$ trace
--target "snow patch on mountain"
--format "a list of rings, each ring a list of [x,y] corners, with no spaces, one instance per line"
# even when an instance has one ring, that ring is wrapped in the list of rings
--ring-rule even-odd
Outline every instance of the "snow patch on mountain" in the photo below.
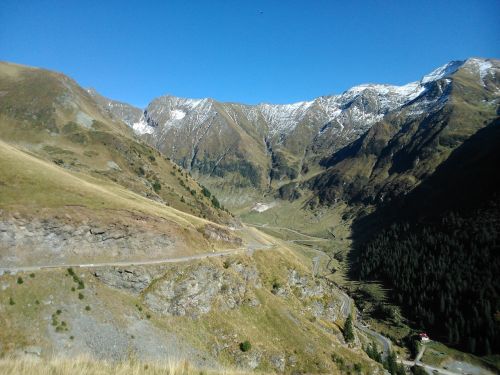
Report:
[[[143,116],[139,121],[133,124],[132,125],[133,130],[138,134],[142,135],[143,134],[152,134],[154,131],[154,127],[150,126],[147,122]]]
[[[422,98],[417,101],[409,103],[410,104],[404,107],[407,112],[407,116],[410,118],[414,118],[421,115],[425,113],[428,115],[434,113],[443,108],[443,107],[449,99],[450,88],[452,81],[450,78],[445,78],[435,83],[437,87],[436,86],[436,90],[423,95]]]
[[[337,96],[324,96],[316,99],[315,102],[316,106],[322,111],[323,111],[326,116],[325,122],[329,122],[338,117],[338,115],[343,111],[340,107],[340,103]]]
[[[171,96],[164,96],[156,99],[148,105],[147,109],[148,117],[154,121],[158,126],[158,131],[162,133],[171,128],[179,129],[187,125],[191,129],[199,127],[215,113],[213,109],[213,100],[205,98],[201,99],[180,98]]]
[[[484,86],[485,84],[485,79],[488,74],[493,74],[493,64],[489,61],[476,58],[471,58],[466,61],[465,67],[473,71],[478,73],[481,81]]]
[[[452,74],[456,72],[463,64],[464,66],[465,61],[452,61],[436,69],[429,74],[424,76],[420,82],[423,85],[447,77]]]
[[[271,134],[282,133],[286,133],[294,129],[298,123],[302,120],[313,103],[313,101],[304,101],[291,104],[281,104],[277,105],[269,104],[260,104],[259,108],[264,118],[269,125],[270,132]]]
[[[184,118],[186,115],[186,113],[184,111],[175,109],[177,110],[172,110],[170,113],[172,119],[176,120],[180,120]]]

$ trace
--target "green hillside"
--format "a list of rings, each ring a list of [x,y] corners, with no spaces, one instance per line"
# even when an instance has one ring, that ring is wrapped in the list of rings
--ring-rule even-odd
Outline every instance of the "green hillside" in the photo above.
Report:
[[[68,77],[58,73],[6,63],[1,63],[0,68],[0,90],[2,97],[0,104],[0,132],[2,140],[68,170],[86,174],[105,181],[112,181],[145,197],[161,202],[185,212],[204,217],[219,222],[227,222],[231,219],[229,214],[215,207],[210,199],[202,194],[202,188],[182,169],[164,157],[157,151],[135,137],[131,129],[119,120],[113,118],[96,103],[89,94]]]

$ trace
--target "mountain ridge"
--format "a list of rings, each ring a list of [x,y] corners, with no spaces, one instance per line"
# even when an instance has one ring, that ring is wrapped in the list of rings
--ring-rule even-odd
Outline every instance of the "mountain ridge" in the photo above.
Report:
[[[498,72],[498,60],[490,59],[470,58],[465,60],[452,61],[423,76],[420,80],[400,86],[384,84],[364,84],[355,86],[337,95],[325,95],[312,100],[286,104],[274,104],[262,103],[255,105],[219,102],[210,98],[195,99],[181,98],[169,95],[159,97],[150,102],[141,115],[135,110],[133,119],[120,116],[142,138],[191,172],[199,180],[225,197],[225,203],[235,207],[249,203],[256,191],[271,193],[290,182],[307,180],[323,170],[326,161],[344,147],[357,140],[373,126],[392,113],[401,112],[408,118],[416,118],[445,104],[448,99],[448,93],[444,92],[450,79],[461,71],[470,71],[478,83],[486,88],[485,83]],[[115,110],[119,118],[120,105]]]

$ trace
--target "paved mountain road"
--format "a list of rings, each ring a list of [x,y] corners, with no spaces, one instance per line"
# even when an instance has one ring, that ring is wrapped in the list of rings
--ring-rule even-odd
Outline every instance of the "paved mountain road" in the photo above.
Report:
[[[375,339],[383,349],[382,354],[382,358],[385,360],[392,350],[392,343],[390,339],[375,331],[369,328],[353,316],[355,327],[369,336]],[[397,362],[411,367],[416,366],[422,367],[432,373],[447,375],[460,375],[458,373],[428,365],[420,361],[421,358],[425,350],[425,346],[422,347],[414,361],[404,360],[398,359]],[[303,240],[290,240],[286,242],[297,242],[330,241],[328,239],[307,235],[289,228],[246,223],[246,225],[253,226],[258,228],[279,229],[288,231],[307,238]],[[352,300],[345,292],[341,292],[342,297],[341,312],[345,319],[346,317],[352,314]]]
[[[37,271],[46,269],[75,268],[88,268],[111,267],[123,267],[147,265],[153,265],[171,263],[187,262],[188,261],[227,256],[247,252],[251,254],[257,250],[273,250],[276,246],[275,244],[269,245],[263,245],[259,247],[254,244],[246,247],[228,250],[219,252],[205,253],[182,257],[169,258],[153,260],[139,261],[121,261],[113,262],[91,263],[71,263],[52,265],[21,266],[19,267],[4,267],[0,266],[0,275],[6,273],[29,272]]]
[[[450,371],[442,368],[431,366],[419,361],[418,362],[405,360],[398,360],[398,363],[400,363],[406,366],[412,367],[414,366],[421,367],[427,370],[432,373],[438,374],[449,375],[462,375],[462,374]]]
[[[420,362],[420,360],[422,357],[426,349],[425,345],[422,345],[415,359],[415,362]]]
[[[312,236],[305,234],[289,228],[284,227],[270,226],[266,224],[262,225],[261,224],[257,224],[245,223],[245,225],[256,227],[258,228],[271,229],[285,230],[293,233],[307,238],[312,241],[330,241],[331,239],[324,238]],[[304,240],[291,240],[288,242],[302,241],[306,241]]]
[[[377,332],[372,330],[359,321],[356,321],[355,326],[366,334],[372,337],[380,344],[381,344],[383,350],[382,355],[382,359],[386,359],[392,350],[392,345],[391,340]]]

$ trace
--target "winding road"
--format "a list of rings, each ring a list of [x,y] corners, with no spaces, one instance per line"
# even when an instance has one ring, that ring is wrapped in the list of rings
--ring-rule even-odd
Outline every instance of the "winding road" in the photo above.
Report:
[[[392,343],[390,339],[371,329],[361,321],[355,317],[354,322],[355,327],[374,339],[382,349],[381,357],[385,360],[392,351]],[[425,346],[422,346],[414,361],[398,359],[397,362],[406,366],[412,367],[415,366],[421,367],[432,373],[447,375],[461,375],[446,369],[431,366],[420,361],[425,351]],[[262,228],[285,230],[306,238],[308,239],[296,240],[289,240],[286,242],[306,242],[327,241],[331,240],[325,238],[310,236],[289,228],[271,226],[267,225],[253,224],[246,223],[246,225]],[[352,300],[345,292],[341,292],[342,296],[341,313],[345,318],[352,314]]]
[[[198,254],[189,256],[152,260],[138,261],[127,261],[92,263],[69,263],[53,265],[19,266],[21,267],[0,267],[0,276],[7,273],[14,274],[20,272],[30,272],[48,269],[77,268],[121,267],[148,265],[153,265],[185,262],[210,258],[223,257],[246,252],[250,254],[257,250],[271,250],[276,248],[276,244],[257,246],[254,244],[249,244],[245,247],[237,248],[224,251]],[[390,339],[371,329],[355,317],[354,322],[356,328],[375,339],[383,349],[382,356],[383,359],[387,358],[392,349],[392,344]],[[414,361],[406,360],[397,360],[397,362],[410,367],[417,366],[422,367],[430,372],[447,375],[461,375],[445,369],[433,367],[420,361],[426,347],[422,347]],[[247,225],[259,228],[264,228],[286,230],[301,236],[308,238],[308,240],[291,240],[287,242],[322,241],[329,241],[329,239],[316,237],[304,234],[289,228],[246,223]],[[346,318],[352,314],[352,299],[345,292],[341,292],[342,296],[341,314]]]
[[[375,340],[383,350],[381,356],[385,360],[392,351],[392,343],[390,339],[371,329],[356,317],[354,317],[354,323],[355,327]],[[425,346],[422,346],[414,361],[398,359],[397,362],[406,366],[412,367],[415,366],[421,367],[432,373],[447,375],[461,375],[446,369],[431,366],[420,361],[425,351]],[[331,241],[328,239],[306,235],[290,228],[270,226],[266,224],[262,225],[258,224],[253,224],[245,223],[247,225],[259,228],[263,228],[285,230],[306,238],[308,239],[296,240],[289,240],[286,242],[302,242]],[[340,292],[342,296],[341,313],[345,318],[352,314],[352,300],[344,291]]]
[[[368,335],[372,337],[379,343],[383,350],[382,355],[382,359],[386,359],[392,350],[392,344],[389,338],[386,337],[377,332],[370,329],[365,325],[362,323],[358,321],[356,321],[355,325],[357,329],[361,330],[362,331]]]
[[[390,339],[371,329],[358,318],[354,316],[354,324],[356,328],[374,339],[382,349],[381,357],[384,361],[392,351],[392,343]],[[460,375],[460,374],[441,368],[431,366],[420,361],[425,351],[425,346],[422,346],[414,361],[398,359],[397,362],[406,366],[412,367],[415,366],[421,367],[432,373],[447,375]],[[346,318],[353,313],[352,300],[347,293],[341,291],[342,301],[340,310],[343,317]],[[330,282],[330,280],[326,279],[325,280]],[[309,236],[307,236],[313,238],[315,237]]]

